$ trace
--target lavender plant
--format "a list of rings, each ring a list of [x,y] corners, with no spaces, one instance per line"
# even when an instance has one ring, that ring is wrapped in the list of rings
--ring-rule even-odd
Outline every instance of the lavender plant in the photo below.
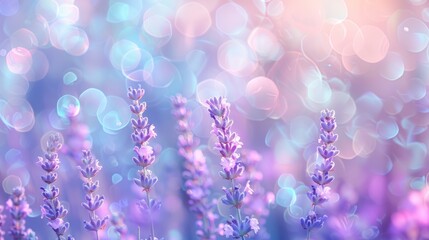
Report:
[[[248,186],[242,190],[240,185],[236,183],[236,179],[242,176],[245,170],[244,166],[240,159],[240,155],[237,151],[241,148],[243,144],[240,140],[240,137],[234,132],[231,129],[233,122],[229,117],[230,111],[230,105],[223,96],[216,98],[212,98],[206,101],[211,118],[214,120],[212,133],[216,135],[218,141],[216,144],[216,149],[221,153],[221,167],[220,176],[231,183],[231,187],[222,187],[225,194],[221,201],[226,205],[236,208],[236,217],[231,215],[224,226],[223,231],[226,237],[231,237],[235,239],[244,239],[248,237],[253,229],[255,235],[259,229],[259,224],[256,218],[246,216],[243,220],[241,209],[244,200],[247,194],[252,189]]]
[[[9,233],[14,240],[24,240],[22,239],[29,240],[38,239],[35,234],[31,229],[26,229],[25,224],[25,219],[32,211],[29,206],[26,200],[25,193],[25,189],[20,186],[13,188],[12,194],[8,201],[6,202],[6,206],[9,211],[12,222]]]
[[[136,155],[133,159],[134,163],[141,168],[139,172],[140,177],[133,179],[136,185],[142,188],[142,191],[146,193],[146,199],[142,199],[139,204],[140,207],[143,211],[148,213],[151,226],[151,234],[149,237],[150,240],[158,239],[155,234],[152,216],[152,212],[160,208],[161,203],[158,201],[150,197],[150,193],[153,187],[157,183],[158,179],[149,168],[155,161],[155,155],[152,147],[148,145],[150,140],[156,136],[156,134],[154,125],[148,123],[148,118],[142,116],[146,109],[146,102],[139,103],[145,92],[142,88],[130,88],[128,90],[128,96],[132,103],[130,107],[131,112],[136,115],[131,120],[133,131],[131,137],[135,144],[134,151]]]
[[[3,215],[4,207],[3,205],[0,205],[0,240],[4,240],[4,237],[5,233],[2,228],[4,225],[6,221],[6,216],[4,213]]]
[[[120,235],[121,239],[125,239],[124,238],[127,232],[127,227],[124,222],[124,214],[121,212],[116,212],[112,214],[110,221],[114,229],[114,231]]]
[[[337,141],[338,135],[333,132],[336,128],[335,111],[326,109],[321,112],[320,135],[319,141],[320,145],[317,149],[319,154],[323,159],[321,163],[316,164],[314,172],[311,176],[312,181],[315,183],[311,185],[311,190],[306,194],[312,203],[311,209],[306,217],[301,219],[301,225],[307,232],[307,239],[310,239],[310,234],[311,230],[322,227],[328,216],[317,213],[317,207],[328,201],[329,197],[330,187],[326,186],[334,180],[334,176],[329,175],[329,172],[332,171],[335,165],[334,161],[334,157],[340,153],[333,144]]]
[[[253,214],[258,219],[260,228],[258,232],[258,239],[270,239],[270,235],[265,227],[266,219],[269,215],[268,202],[268,196],[273,193],[266,193],[264,187],[262,186],[263,174],[259,169],[259,164],[262,158],[262,157],[256,150],[243,149],[241,153],[241,158],[244,165],[246,169],[244,176],[240,179],[239,178],[241,184],[245,184],[246,188],[250,188],[250,183],[252,183],[252,189],[248,192],[249,194],[244,201],[243,213],[248,214]]]
[[[89,211],[89,221],[84,221],[84,227],[89,231],[94,231],[96,236],[96,240],[99,240],[98,231],[105,228],[107,222],[105,221],[109,218],[105,216],[102,218],[96,214],[96,210],[101,207],[104,201],[104,196],[93,193],[99,188],[99,182],[98,180],[94,182],[93,179],[98,173],[102,168],[99,164],[99,161],[93,156],[89,150],[84,150],[82,159],[83,167],[79,167],[81,175],[84,181],[83,186],[85,193],[85,202],[82,203],[82,205],[85,209]]]
[[[177,130],[179,133],[178,140],[179,154],[185,159],[184,166],[183,176],[185,180],[185,190],[188,197],[188,203],[192,212],[194,212],[197,217],[197,230],[196,234],[200,239],[207,240],[212,240],[216,239],[215,220],[217,216],[213,211],[214,203],[209,198],[211,194],[212,180],[208,172],[205,158],[201,150],[194,148],[198,145],[199,141],[192,133],[190,124],[188,120],[190,113],[185,107],[187,99],[179,95],[172,98],[173,110],[173,114],[177,120]]]
[[[62,240],[66,239],[70,240],[75,239],[70,235],[66,238],[64,235],[68,229],[70,225],[69,223],[64,221],[64,219],[68,212],[68,210],[63,206],[58,198],[60,193],[59,188],[54,185],[58,177],[57,170],[59,169],[60,161],[58,156],[58,152],[61,147],[60,139],[60,135],[58,133],[54,133],[50,134],[47,143],[47,148],[45,153],[44,158],[40,157],[38,162],[46,173],[41,176],[42,180],[46,183],[46,187],[41,187],[43,198],[44,196],[44,202],[41,208],[42,218],[45,217],[48,219],[48,226],[50,226],[57,236],[57,239]]]

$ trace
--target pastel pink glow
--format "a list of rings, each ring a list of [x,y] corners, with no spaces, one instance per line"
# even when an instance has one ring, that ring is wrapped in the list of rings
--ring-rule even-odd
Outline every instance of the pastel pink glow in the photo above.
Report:
[[[359,28],[357,24],[350,20],[346,20],[342,22],[333,26],[330,32],[330,43],[334,51],[335,51],[340,54],[344,55],[344,49],[353,42],[354,37],[357,32],[358,32]]]
[[[190,2],[181,6],[178,10],[176,14],[175,21],[175,25],[178,31],[184,35],[188,37],[192,38],[204,35],[208,31],[212,24],[211,17],[209,11],[202,4],[195,2]]]
[[[388,39],[384,32],[375,26],[371,26],[367,25],[362,27],[356,34],[353,41],[353,48],[357,56],[358,56],[363,60],[370,63],[375,63],[380,61],[386,56],[389,49],[390,44]]]
[[[236,40],[229,40],[220,46],[217,53],[218,61],[219,66],[225,70],[236,76],[245,76],[249,75],[255,71],[257,64],[251,50],[245,44],[240,41]]]
[[[6,61],[8,69],[13,73],[18,74],[23,74],[27,73],[30,69],[32,65],[32,55],[30,51],[25,48],[21,47],[17,47],[10,50],[6,56]]]
[[[280,55],[282,48],[276,36],[268,29],[259,27],[255,27],[250,34],[247,40],[248,45],[262,58],[273,59]]]
[[[311,33],[305,36],[302,40],[301,45],[302,51],[306,56],[315,61],[322,61],[326,59],[331,55],[332,49],[331,44],[330,46],[329,36],[322,32],[318,32],[320,33]]]
[[[265,110],[269,110],[273,108],[276,104],[277,100],[279,96],[279,90],[276,84],[270,79],[263,76],[258,77],[254,78],[250,81],[248,83],[246,87],[245,94],[247,99],[252,106],[258,109]]]

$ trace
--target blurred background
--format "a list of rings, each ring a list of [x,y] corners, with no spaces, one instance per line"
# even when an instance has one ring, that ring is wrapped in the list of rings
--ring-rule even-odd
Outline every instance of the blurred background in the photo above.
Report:
[[[77,166],[81,165],[81,148],[91,148],[103,167],[98,177],[106,201],[101,211],[105,216],[123,212],[128,230],[127,239],[137,239],[139,225],[144,237],[149,230],[144,215],[137,209],[136,202],[144,196],[132,181],[138,171],[133,162],[129,102],[126,95],[128,87],[141,85],[146,91],[144,98],[148,107],[145,115],[156,128],[158,136],[151,144],[157,152],[157,161],[153,168],[159,179],[153,194],[162,201],[162,208],[155,216],[155,230],[166,239],[195,239],[195,217],[188,209],[181,176],[184,160],[177,154],[177,136],[170,98],[179,93],[188,99],[193,134],[200,139],[200,147],[205,155],[213,181],[213,199],[220,199],[225,181],[219,177],[219,156],[213,148],[215,139],[211,136],[211,121],[203,101],[214,96],[225,96],[231,104],[233,128],[241,137],[245,149],[259,155],[255,164],[260,181],[260,204],[250,207],[256,212],[263,212],[266,219],[266,239],[304,239],[305,233],[298,220],[307,214],[311,206],[306,194],[317,155],[320,110],[327,108],[336,110],[339,139],[336,145],[341,152],[335,159],[334,179],[330,201],[321,210],[330,217],[323,229],[312,232],[312,239],[429,239],[429,190],[428,186],[429,104],[428,88],[429,84],[429,3],[425,0],[179,0],[0,0],[0,201],[3,205],[16,185],[24,186],[32,212],[26,223],[42,239],[54,239],[55,235],[40,216],[42,172],[36,158],[43,155],[47,133],[54,131],[62,134],[64,145],[60,153],[61,164],[57,185],[61,188],[60,199],[70,211],[66,218],[71,224],[70,232],[78,239],[92,239],[94,235],[82,227],[87,215],[80,203],[85,199]],[[121,239],[109,223],[101,235],[101,239]],[[220,203],[214,211],[227,216]]]

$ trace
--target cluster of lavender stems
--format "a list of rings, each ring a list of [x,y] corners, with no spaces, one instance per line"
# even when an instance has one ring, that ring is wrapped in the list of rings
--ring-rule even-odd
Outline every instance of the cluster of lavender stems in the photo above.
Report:
[[[152,215],[153,211],[159,209],[161,203],[158,201],[150,197],[150,193],[153,187],[157,183],[158,179],[149,168],[155,161],[155,155],[152,147],[148,145],[150,140],[156,136],[155,128],[154,125],[148,123],[148,118],[142,116],[146,109],[146,102],[139,103],[141,99],[144,95],[145,91],[141,88],[130,88],[128,90],[128,96],[132,103],[130,107],[131,112],[136,116],[131,119],[133,130],[131,137],[135,144],[134,151],[136,155],[133,159],[134,163],[141,168],[139,171],[140,178],[133,179],[136,185],[142,188],[142,191],[146,193],[146,199],[142,199],[139,204],[140,207],[143,211],[148,213],[151,226],[151,234],[149,238],[150,240],[154,240],[156,239]]]
[[[70,235],[66,238],[64,235],[69,228],[70,224],[63,219],[68,213],[67,209],[63,206],[58,198],[60,193],[59,188],[54,185],[58,177],[57,171],[60,165],[60,161],[58,156],[58,152],[62,146],[60,142],[60,136],[57,132],[49,135],[46,147],[46,151],[44,157],[40,157],[38,162],[46,173],[40,177],[46,183],[46,187],[41,187],[43,198],[44,196],[44,202],[42,206],[41,205],[42,218],[47,218],[49,222],[48,221],[48,226],[50,226],[57,236],[57,239],[62,240],[66,239],[70,240],[75,239]]]
[[[101,207],[104,201],[104,197],[94,193],[99,187],[99,181],[93,181],[93,179],[98,173],[102,168],[99,164],[99,161],[93,156],[89,150],[83,150],[83,157],[82,159],[83,167],[79,167],[81,175],[84,181],[83,186],[85,193],[85,201],[81,204],[85,209],[89,211],[89,221],[84,221],[84,227],[89,231],[94,231],[96,236],[96,240],[99,240],[98,231],[105,228],[108,217],[104,217],[102,218],[96,214],[96,210]]]
[[[6,221],[6,216],[4,213],[3,215],[4,207],[3,205],[0,205],[0,240],[4,240],[5,231],[4,233],[3,228],[3,227]]]
[[[315,183],[311,185],[311,190],[306,194],[312,203],[312,207],[308,214],[305,218],[301,218],[301,225],[307,232],[307,239],[310,239],[310,233],[312,229],[322,228],[328,216],[317,213],[316,208],[329,200],[330,187],[326,186],[334,180],[334,176],[329,175],[329,172],[333,170],[335,164],[333,160],[339,153],[337,149],[333,144],[337,141],[338,135],[333,132],[336,128],[335,111],[326,109],[321,112],[320,123],[320,136],[319,141],[320,145],[317,149],[319,154],[322,158],[322,162],[317,164],[316,164],[314,172],[311,176],[312,181]]]
[[[186,109],[187,99],[179,95],[172,98],[173,110],[173,114],[177,120],[178,142],[179,154],[185,159],[184,166],[183,177],[185,180],[184,186],[188,199],[188,203],[190,210],[196,214],[197,219],[197,229],[196,233],[200,240],[216,240],[216,232],[215,221],[217,216],[213,211],[214,203],[210,199],[212,183],[212,180],[208,171],[205,158],[201,150],[195,149],[199,142],[199,140],[193,135],[189,121],[190,111]]]
[[[25,219],[32,211],[29,206],[26,200],[24,188],[21,186],[13,188],[11,196],[7,202],[6,201],[6,206],[10,213],[10,216],[12,221],[9,233],[14,240],[23,240],[21,239],[30,240],[34,240],[38,239],[34,232],[30,229],[26,229],[25,223],[26,223]]]
[[[231,185],[229,188],[223,187],[225,195],[222,199],[222,202],[226,205],[236,208],[236,217],[231,215],[224,226],[223,232],[225,236],[243,240],[249,236],[252,230],[253,230],[256,235],[259,229],[259,224],[256,218],[247,216],[243,219],[241,211],[242,204],[248,192],[252,192],[252,190],[248,184],[242,191],[240,185],[236,184],[236,180],[242,176],[245,170],[244,166],[240,159],[240,155],[237,151],[243,146],[239,136],[234,132],[231,129],[233,122],[229,117],[230,111],[230,105],[223,96],[216,98],[212,98],[206,101],[211,118],[214,120],[212,133],[217,137],[216,149],[221,153],[221,167],[220,176],[226,180],[230,181]]]

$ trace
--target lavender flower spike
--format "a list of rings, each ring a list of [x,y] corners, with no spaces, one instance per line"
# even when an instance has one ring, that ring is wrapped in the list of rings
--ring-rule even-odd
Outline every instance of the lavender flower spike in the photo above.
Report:
[[[3,214],[4,208],[4,206],[2,205],[0,205],[0,240],[4,240],[4,237],[5,233],[2,229],[2,228],[4,225],[6,221],[6,215]]]
[[[146,109],[146,102],[140,103],[140,99],[144,96],[145,91],[140,87],[136,89],[130,87],[128,90],[128,96],[132,103],[130,107],[131,112],[135,114],[135,117],[131,119],[133,130],[131,137],[135,144],[134,151],[136,155],[133,159],[134,163],[141,168],[139,172],[140,177],[134,179],[135,184],[140,187],[146,194],[146,199],[141,200],[140,206],[143,211],[148,213],[151,224],[151,234],[149,238],[150,240],[154,240],[156,239],[152,217],[152,212],[160,207],[160,202],[150,197],[150,193],[154,185],[157,183],[158,179],[149,168],[155,162],[155,155],[152,147],[148,145],[150,140],[156,136],[154,125],[148,123],[148,118],[142,116]]]
[[[57,171],[59,168],[60,161],[58,157],[58,152],[61,147],[60,139],[60,135],[58,133],[54,133],[50,135],[47,144],[47,148],[45,153],[44,158],[40,157],[38,162],[46,173],[41,176],[42,180],[46,183],[46,187],[41,187],[43,198],[44,196],[44,203],[41,207],[42,218],[46,217],[48,220],[48,226],[50,226],[57,236],[57,240],[70,240],[75,239],[69,235],[67,238],[64,235],[69,227],[69,223],[65,222],[63,218],[67,215],[68,211],[61,203],[59,199],[59,188],[54,185],[54,184],[58,177]]]
[[[9,232],[13,239],[15,240],[28,239],[26,240],[33,239],[38,239],[34,233],[31,229],[26,230],[25,223],[25,219],[32,211],[29,206],[30,205],[26,202],[25,195],[25,191],[23,187],[19,186],[14,188],[12,194],[10,198],[6,203],[7,209],[9,210],[12,221],[11,228]]]
[[[99,161],[93,156],[89,150],[83,150],[83,159],[82,157],[83,168],[79,167],[81,175],[84,181],[83,186],[86,195],[85,198],[86,201],[81,204],[85,209],[89,211],[90,221],[84,221],[84,227],[89,231],[94,231],[96,234],[96,239],[99,239],[98,235],[98,231],[105,228],[107,221],[108,217],[104,217],[102,218],[97,215],[95,211],[100,207],[101,207],[104,201],[104,196],[94,195],[94,192],[98,189],[99,185],[99,181],[93,181],[93,179],[98,173],[102,168],[99,164]]]
[[[125,237],[125,236],[127,232],[127,227],[124,222],[124,214],[121,212],[113,212],[110,221],[112,226],[114,227],[114,231],[119,234],[121,240],[122,239]]]
[[[205,158],[201,150],[195,149],[199,141],[192,133],[190,124],[188,120],[190,113],[185,107],[187,99],[179,95],[172,98],[173,110],[173,114],[177,120],[177,130],[179,133],[178,140],[179,154],[185,159],[184,166],[183,176],[185,180],[185,190],[188,197],[188,202],[191,211],[195,213],[197,217],[197,236],[203,240],[215,240],[216,238],[215,220],[217,216],[213,211],[214,203],[208,199],[211,193],[210,189],[212,185],[212,180],[208,171]]]
[[[314,172],[311,176],[312,181],[316,184],[311,185],[311,190],[306,194],[312,203],[312,208],[306,217],[301,219],[301,225],[307,232],[307,239],[309,239],[311,230],[317,228],[322,228],[328,216],[319,214],[318,215],[316,207],[328,201],[330,188],[326,186],[334,180],[334,177],[329,175],[329,172],[332,171],[335,165],[333,158],[340,153],[334,145],[339,135],[332,133],[336,128],[335,111],[326,109],[321,112],[320,135],[319,141],[320,145],[317,149],[319,154],[323,158],[322,162],[316,165]]]
[[[231,187],[227,188],[223,188],[225,195],[222,199],[223,203],[237,209],[237,218],[231,215],[231,220],[228,220],[224,227],[223,231],[226,237],[232,237],[235,239],[244,239],[248,237],[252,230],[256,234],[259,230],[259,224],[257,219],[253,217],[251,218],[248,217],[242,218],[241,209],[243,203],[248,191],[247,189],[241,190],[241,186],[235,184],[235,180],[243,175],[245,169],[243,164],[240,160],[240,155],[237,151],[241,148],[243,144],[240,140],[240,137],[234,132],[231,129],[233,122],[229,117],[230,111],[230,105],[224,97],[212,98],[206,101],[211,118],[214,120],[212,133],[215,134],[218,140],[215,147],[221,153],[221,161],[222,171],[220,171],[220,176],[231,182]]]

